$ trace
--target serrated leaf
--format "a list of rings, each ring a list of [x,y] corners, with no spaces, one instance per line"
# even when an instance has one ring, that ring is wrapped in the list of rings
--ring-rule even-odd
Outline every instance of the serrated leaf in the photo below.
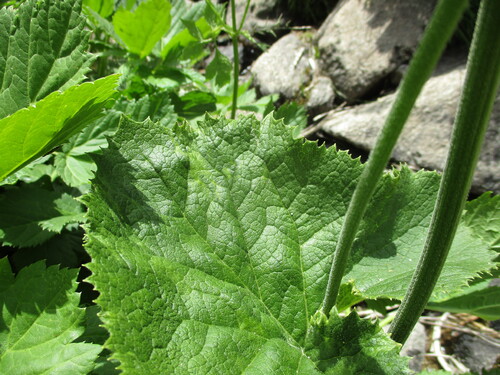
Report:
[[[282,119],[287,125],[299,127],[302,130],[307,124],[307,113],[304,107],[299,105],[294,102],[286,103],[278,108],[274,114],[275,119]]]
[[[84,221],[84,214],[80,203],[66,193],[61,193],[27,185],[10,189],[3,193],[0,197],[0,240],[5,245],[20,247],[28,247],[40,244],[57,234],[69,223]]]
[[[104,116],[83,129],[80,133],[73,136],[68,142],[64,144],[61,150],[55,153],[55,159],[54,163],[57,173],[67,185],[74,187],[78,187],[89,184],[94,175],[96,167],[94,161],[89,154],[101,152],[103,148],[107,147],[107,137],[112,135],[116,131],[122,114],[129,116],[132,120],[142,121],[149,117],[153,120],[157,121],[166,126],[172,126],[175,122],[176,118],[173,107],[170,103],[170,99],[169,94],[165,92],[151,96],[147,95],[138,100],[134,100],[122,99],[116,102],[113,108],[107,111]]]
[[[334,311],[328,320],[319,313],[313,317],[313,322],[309,329],[308,340],[305,345],[309,356],[315,360],[319,369],[324,373],[333,375],[356,374],[412,374],[408,367],[409,358],[399,357],[401,346],[390,339],[381,329],[378,325],[362,319],[355,312],[351,312],[347,317],[342,319]]]
[[[115,31],[124,43],[129,51],[138,55],[142,58],[148,55],[153,49],[155,45],[169,29],[171,21],[171,14],[170,16],[171,5],[168,0],[147,0],[139,4],[135,11],[131,11],[121,7],[115,14],[112,21]]]
[[[172,25],[168,32],[157,45],[155,49],[155,53],[170,62],[175,62],[179,59],[184,60],[193,60],[193,62],[205,54],[203,50],[204,45],[202,41],[210,40],[216,37],[220,31],[220,28],[212,26],[207,20],[208,8],[204,2],[194,3],[188,6],[184,0],[178,0],[172,3]]]
[[[93,193],[84,199],[89,207],[88,250],[93,260],[88,266],[94,274],[90,279],[101,293],[98,302],[103,308],[102,318],[111,335],[107,343],[124,371],[138,371],[143,374],[172,373],[186,374],[275,373],[293,373],[319,370],[319,357],[313,355],[314,346],[306,350],[313,316],[322,303],[333,251],[354,187],[363,167],[358,160],[352,160],[347,153],[319,147],[314,143],[293,138],[293,129],[269,116],[261,122],[249,117],[232,122],[207,118],[192,127],[185,125],[170,129],[150,122],[136,123],[125,119],[108,149],[96,157],[98,166]],[[428,172],[411,173],[407,168],[387,175],[381,182],[356,243],[349,274],[357,290],[364,294],[378,288],[380,294],[402,296],[411,279],[410,265],[401,266],[401,262],[409,257],[417,259],[422,247],[439,183],[438,174]],[[460,287],[477,268],[489,269],[495,254],[465,228],[452,252],[451,270],[447,267],[438,287],[446,290]],[[352,370],[347,360],[339,360],[330,368]],[[394,349],[390,349],[378,360],[392,363]],[[365,341],[377,340],[378,331],[372,331]],[[399,366],[385,373],[401,374]]]
[[[20,181],[28,183],[32,183],[37,181],[41,178],[45,176],[49,176],[54,172],[54,167],[50,164],[44,164],[51,159],[51,155],[47,155],[35,160],[0,182],[0,186],[5,185],[13,185]]]
[[[18,170],[31,161],[43,155],[62,143],[79,131],[86,125],[101,115],[101,110],[113,94],[118,76],[109,76],[90,83],[85,83],[78,86],[74,86],[63,92],[54,92],[32,106],[22,109],[0,121],[0,158],[2,162],[0,166],[0,181],[12,173]]]
[[[475,235],[489,243],[493,249],[500,252],[500,195],[491,196],[491,191],[483,194],[478,198],[467,203],[464,211],[463,220],[464,224],[470,227]]]
[[[102,348],[99,344],[71,343],[83,333],[82,323],[84,316],[84,310],[78,307],[80,296],[75,292],[77,270],[59,269],[54,266],[46,269],[42,261],[21,270],[16,277],[0,294],[0,302],[2,306],[2,313],[0,319],[0,373],[12,375],[45,374],[86,374],[94,368],[94,362]],[[10,267],[7,259],[3,257],[0,261],[2,272],[7,271]]]
[[[404,168],[384,176],[385,183],[380,186],[375,194],[370,207],[370,214],[366,216],[353,247],[350,263],[352,269],[345,275],[345,280],[355,280],[355,285],[366,298],[374,299],[381,298],[402,299],[420,257],[434,205],[439,182],[439,175],[435,173],[422,173],[412,174],[408,169]],[[475,236],[471,228],[462,222],[459,226],[443,270],[431,297],[432,301],[441,301],[467,288],[469,280],[477,276],[480,272],[490,270],[496,267],[495,256],[488,243]]]
[[[500,287],[497,283],[495,286],[495,279],[500,278],[500,269],[496,269],[490,274],[480,277],[472,281],[466,289],[455,295],[450,296],[450,298],[439,302],[429,301],[427,308],[438,311],[458,313],[465,313],[478,316],[486,320],[495,320],[500,319]]]
[[[174,105],[175,111],[180,117],[191,119],[202,116],[207,112],[211,112],[216,110],[216,99],[213,94],[201,91],[190,91],[182,96],[178,96],[174,93],[171,94],[172,104]]]
[[[206,79],[215,79],[216,85],[221,86],[227,84],[231,80],[232,64],[227,57],[221,54],[218,49],[216,49],[214,58],[206,68]]]
[[[65,231],[58,235],[52,237],[43,243],[33,247],[18,249],[11,254],[10,259],[13,270],[17,271],[22,268],[41,260],[45,261],[46,266],[57,265],[61,267],[76,268],[89,261],[90,259],[83,247],[82,240],[83,235],[81,231],[77,230]]]
[[[92,55],[85,52],[88,45],[89,32],[84,30],[85,19],[81,14],[81,0],[71,1],[29,0],[22,3],[18,9],[8,8],[0,8],[0,119],[42,99],[55,90],[63,90],[82,81],[93,59]]]

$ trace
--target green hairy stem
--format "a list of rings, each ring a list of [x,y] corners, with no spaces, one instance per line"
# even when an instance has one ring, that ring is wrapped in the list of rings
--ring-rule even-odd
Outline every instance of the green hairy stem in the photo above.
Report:
[[[448,254],[461,216],[488,124],[489,118],[500,81],[500,24],[497,19],[500,14],[500,0],[482,1],[470,51],[465,82],[455,123],[448,157],[424,249],[407,294],[403,301],[390,330],[395,341],[404,343],[425,307],[435,286]]]
[[[243,18],[241,22],[240,29],[237,28],[236,17],[235,1],[231,0],[232,31],[233,31],[232,37],[233,53],[234,57],[233,64],[233,91],[232,100],[231,115],[231,119],[235,119],[236,115],[237,104],[238,96],[238,87],[239,67],[238,40],[239,32],[243,24],[244,20]],[[249,0],[245,11],[245,17],[248,8]]]
[[[363,171],[350,203],[335,251],[330,271],[329,278],[321,310],[327,316],[335,303],[346,267],[351,247],[363,216],[377,184],[390,158],[393,149],[420,91],[433,70],[468,3],[467,0],[444,0],[439,2],[420,44],[411,62],[407,73],[402,82],[395,101],[383,127],[378,137],[374,148]]]

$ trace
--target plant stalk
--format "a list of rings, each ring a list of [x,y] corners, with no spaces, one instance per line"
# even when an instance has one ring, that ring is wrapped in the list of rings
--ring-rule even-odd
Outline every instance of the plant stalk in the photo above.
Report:
[[[390,328],[393,340],[404,343],[425,307],[441,272],[453,240],[463,209],[488,125],[489,118],[500,82],[500,0],[482,0],[468,60],[466,77],[454,126],[450,148],[435,207],[424,249],[408,291]]]
[[[231,0],[232,26],[232,32],[233,55],[233,91],[232,100],[231,115],[231,119],[235,119],[236,115],[237,103],[238,98],[239,64],[238,43],[239,31],[241,31],[237,28],[236,17],[235,0]],[[248,0],[247,7],[248,8],[249,1]]]
[[[437,5],[434,13],[400,87],[395,101],[366,164],[349,205],[334,255],[321,311],[328,316],[330,311],[335,304],[345,270],[352,245],[360,223],[377,184],[390,158],[392,151],[404,125],[424,84],[431,74],[456,26],[468,4],[468,0],[441,0]]]

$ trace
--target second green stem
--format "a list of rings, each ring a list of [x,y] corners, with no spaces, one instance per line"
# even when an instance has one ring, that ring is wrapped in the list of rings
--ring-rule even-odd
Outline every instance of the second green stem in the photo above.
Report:
[[[231,119],[235,119],[236,115],[238,97],[239,65],[238,40],[239,34],[239,30],[236,23],[236,17],[235,0],[231,0],[232,26],[232,35],[233,53],[234,57],[233,62],[233,91],[232,100],[231,115]],[[244,21],[242,19],[242,24]]]
[[[361,221],[378,182],[390,158],[393,149],[404,125],[424,84],[432,72],[456,26],[468,4],[468,0],[442,0],[438,4],[426,31],[402,82],[395,101],[387,119],[377,139],[375,146],[363,171],[350,203],[335,251],[333,259],[321,312],[328,316],[336,301],[353,242]]]

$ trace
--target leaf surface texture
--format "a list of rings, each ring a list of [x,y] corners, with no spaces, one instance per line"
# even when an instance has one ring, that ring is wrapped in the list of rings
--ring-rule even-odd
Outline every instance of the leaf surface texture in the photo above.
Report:
[[[86,374],[95,367],[94,361],[102,349],[100,345],[84,343],[71,343],[84,333],[83,322],[85,310],[78,307],[79,296],[75,291],[77,270],[59,269],[56,265],[46,269],[42,261],[22,269],[14,279],[7,258],[2,258],[0,262],[2,277],[2,286],[0,294],[0,302],[2,306],[2,315],[0,319],[0,373],[15,375],[56,374]]]
[[[330,343],[351,325],[359,333],[350,340],[379,343],[378,349],[354,350],[348,355],[359,364],[377,363],[376,368],[366,367],[374,374],[405,373],[405,364],[399,359],[397,346],[376,328],[353,318],[330,322],[318,341],[311,319],[322,302],[333,252],[351,195],[363,166],[347,154],[292,137],[294,129],[268,116],[261,123],[251,116],[232,121],[207,118],[196,126],[177,125],[170,128],[147,121],[138,123],[125,119],[108,149],[95,157],[98,167],[92,193],[84,199],[89,208],[87,248],[93,260],[89,267],[93,273],[91,281],[101,293],[98,302],[102,307],[102,318],[111,335],[107,343],[124,370],[140,369],[141,373],[206,374],[280,374],[355,373],[360,369],[338,354],[340,343]],[[422,248],[439,181],[438,174],[426,172],[414,173],[405,168],[386,175],[381,182],[355,245],[346,282],[352,279],[361,294],[401,298],[411,278],[411,269]],[[438,286],[444,290],[461,289],[467,278],[492,267],[494,253],[465,227],[451,253],[451,268],[446,268]],[[478,257],[482,261],[469,266],[469,259]]]

